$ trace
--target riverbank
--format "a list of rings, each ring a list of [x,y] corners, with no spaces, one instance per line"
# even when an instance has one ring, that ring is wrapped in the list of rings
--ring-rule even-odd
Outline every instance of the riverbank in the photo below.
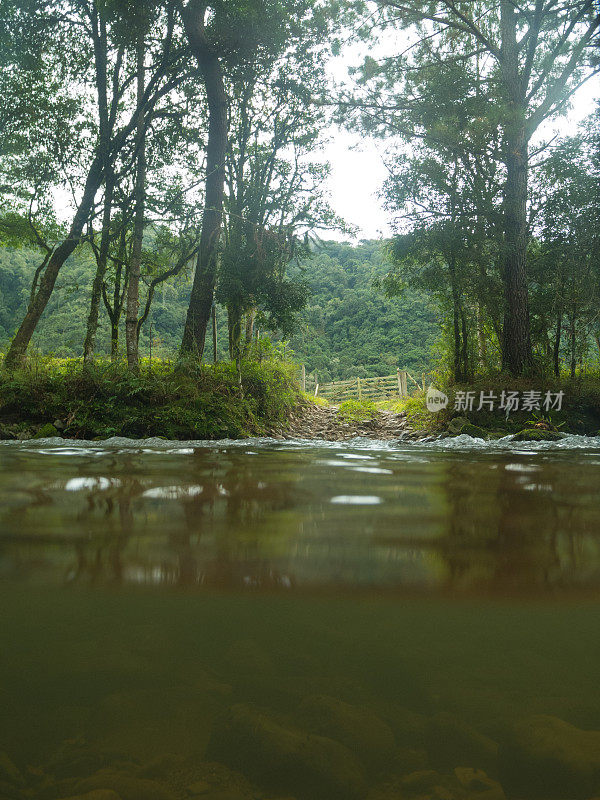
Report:
[[[236,366],[232,363],[175,365],[169,362],[142,363],[139,376],[132,375],[123,365],[100,361],[86,370],[79,359],[54,359],[33,363],[13,373],[0,368],[0,439],[26,439],[59,436],[76,439],[104,439],[116,436],[136,438],[159,437],[176,440],[237,438],[265,435],[278,426],[285,426],[293,410],[304,401],[296,380],[294,364],[272,360],[242,363],[240,387]]]
[[[407,423],[412,430],[423,435],[450,436],[465,434],[477,438],[492,440],[511,435],[524,440],[557,440],[566,434],[597,436],[600,432],[600,380],[596,377],[580,377],[573,380],[542,381],[538,379],[517,379],[495,375],[480,378],[470,384],[436,387],[448,397],[447,405],[434,413],[427,409],[426,392],[419,392],[401,403],[389,403],[383,406],[391,410],[402,410],[406,415]],[[513,406],[508,410],[502,407],[509,395],[513,396]]]
[[[520,407],[507,414],[499,406],[478,410],[480,396],[501,398],[504,389],[498,377],[484,378],[472,385],[443,388],[449,399],[446,407],[435,413],[428,410],[424,391],[403,400],[378,403],[348,400],[337,406],[301,393],[295,364],[273,359],[243,362],[241,372],[241,387],[235,365],[229,362],[199,365],[192,362],[181,365],[158,361],[142,363],[139,377],[129,373],[124,365],[101,361],[85,369],[80,359],[47,359],[33,362],[23,369],[11,373],[0,367],[0,439],[24,440],[59,436],[72,439],[101,440],[113,437],[140,438],[159,437],[170,440],[235,439],[258,436],[346,441],[359,437],[386,440],[419,441],[465,434],[490,441],[509,435],[525,440],[558,440],[566,434],[598,435],[600,430],[600,380],[591,378],[535,388],[530,380],[510,380],[511,390],[519,396]],[[535,391],[542,397],[539,410],[522,407],[524,398]],[[545,411],[543,399],[549,391],[554,399],[561,392],[561,408]],[[473,395],[472,407],[461,407],[460,393]]]
[[[348,401],[340,405],[320,405],[310,402],[300,405],[294,409],[285,425],[270,431],[275,438],[288,439],[319,439],[329,441],[350,441],[358,437],[385,440],[415,441],[428,437],[427,432],[420,430],[416,431],[411,427],[404,411],[394,411],[376,408],[373,404],[365,404],[352,401]]]

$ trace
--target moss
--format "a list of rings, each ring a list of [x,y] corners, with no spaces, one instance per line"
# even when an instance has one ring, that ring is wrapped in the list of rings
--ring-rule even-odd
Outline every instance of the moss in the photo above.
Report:
[[[47,423],[42,426],[33,437],[35,439],[50,438],[60,436],[59,432],[55,426],[51,423]]]
[[[59,435],[49,420],[65,420],[64,437],[96,439],[114,436],[140,437],[159,436],[171,439],[215,439],[266,434],[272,427],[285,425],[290,412],[300,399],[300,391],[295,378],[295,365],[277,361],[249,362],[242,363],[242,393],[234,364],[201,365],[192,362],[176,365],[153,361],[152,371],[142,368],[140,376],[131,375],[122,364],[113,365],[100,360],[92,368],[84,368],[79,360],[55,360],[11,373],[0,369],[0,425],[37,427],[43,425],[44,436]]]
[[[377,417],[378,413],[376,405],[371,401],[362,401],[350,399],[345,401],[340,405],[336,415],[339,420],[343,422],[360,422],[372,420]]]
[[[461,434],[465,434],[474,438],[486,439],[488,435],[487,431],[480,427],[470,423],[466,423],[462,428],[460,432]]]
[[[514,436],[514,441],[557,441],[563,438],[563,434],[553,431],[536,428],[525,428]]]

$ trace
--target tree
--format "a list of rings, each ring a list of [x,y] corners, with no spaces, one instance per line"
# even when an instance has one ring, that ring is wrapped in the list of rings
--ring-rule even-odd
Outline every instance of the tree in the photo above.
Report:
[[[99,120],[111,123],[109,132],[90,121],[93,138],[87,153],[87,167],[81,171],[81,181],[74,202],[75,210],[65,238],[54,246],[40,271],[39,280],[23,320],[12,342],[6,357],[7,366],[16,366],[22,361],[34,331],[53,291],[59,271],[83,239],[86,226],[95,209],[96,196],[107,175],[107,166],[112,166],[135,134],[139,121],[151,115],[161,98],[172,90],[181,81],[176,66],[178,56],[173,47],[173,39],[168,30],[174,21],[168,14],[165,23],[167,30],[166,35],[153,43],[145,89],[137,103],[123,105],[122,101],[131,77],[121,74],[120,48],[112,51],[115,62],[111,92],[110,110],[107,111],[107,53],[102,41],[102,26],[98,21],[108,7],[96,5],[95,0],[88,0],[64,8],[61,2],[57,8],[52,2],[46,3],[36,20],[41,32],[40,41],[46,61],[61,74],[63,55],[63,35],[77,35],[77,45],[72,48],[77,55],[73,69],[65,77],[73,88],[88,83],[94,90],[85,98],[98,110]],[[20,56],[15,53],[14,62],[19,77]],[[75,174],[80,161],[86,158],[81,156],[75,162]],[[32,112],[32,120],[39,125],[36,113]],[[64,165],[59,156],[58,162],[62,168],[74,165]]]
[[[565,335],[570,374],[574,377],[578,360],[585,359],[591,335],[600,352],[598,307],[600,284],[600,176],[597,133],[598,117],[597,112],[586,123],[581,133],[558,144],[542,166],[535,188],[539,196],[537,212],[533,227],[536,238],[535,252],[532,261],[534,282],[533,307],[539,321],[540,338],[548,343],[546,350],[551,357],[554,374],[560,375],[560,355]]]
[[[517,376],[533,369],[526,263],[529,233],[527,212],[531,141],[543,122],[561,111],[581,84],[600,69],[600,63],[594,53],[600,22],[593,0],[575,0],[559,4],[553,0],[531,0],[518,4],[510,0],[493,3],[487,0],[465,3],[454,0],[377,0],[380,24],[410,30],[411,44],[395,58],[379,65],[369,56],[362,71],[365,83],[373,92],[350,105],[362,105],[371,126],[399,133],[405,137],[444,134],[433,118],[428,81],[435,72],[449,70],[462,81],[463,99],[457,113],[466,117],[472,135],[466,137],[462,146],[472,152],[482,151],[481,131],[501,129],[502,147],[497,157],[503,166],[503,206],[502,210],[504,310],[502,345],[504,367]]]
[[[201,242],[181,349],[183,355],[192,354],[201,359],[214,297],[218,266],[218,251],[222,223],[225,188],[230,106],[232,98],[228,92],[227,78],[234,70],[266,75],[279,59],[283,59],[297,41],[303,39],[306,52],[326,50],[330,43],[327,35],[333,22],[339,15],[339,5],[333,3],[317,8],[307,0],[297,0],[284,4],[275,0],[252,0],[246,3],[209,3],[204,0],[188,0],[188,4],[181,3],[179,7],[191,51],[195,58],[206,93],[209,115],[206,155],[206,181]]]
[[[313,229],[345,229],[342,221],[335,216],[325,198],[323,184],[328,172],[327,166],[314,161],[314,154],[320,148],[325,119],[324,112],[311,106],[310,99],[325,79],[322,61],[308,45],[316,32],[309,30],[286,51],[285,58],[263,59],[234,71],[229,80],[231,103],[231,128],[226,163],[225,221],[217,299],[227,306],[230,356],[238,361],[241,355],[242,317],[247,314],[246,338],[250,339],[256,312],[260,309],[267,314],[267,325],[289,332],[296,311],[302,307],[307,294],[300,281],[286,278],[286,269],[291,260],[307,250],[301,243]]]

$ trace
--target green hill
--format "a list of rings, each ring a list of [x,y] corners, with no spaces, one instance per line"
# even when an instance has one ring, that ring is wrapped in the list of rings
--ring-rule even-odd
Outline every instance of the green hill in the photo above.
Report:
[[[387,300],[372,282],[387,271],[381,242],[365,241],[357,244],[326,242],[316,247],[311,258],[289,270],[309,285],[311,292],[307,306],[300,316],[296,332],[289,341],[298,361],[305,364],[308,374],[316,371],[321,382],[356,376],[364,377],[391,373],[398,366],[419,371],[430,367],[432,347],[439,335],[439,325],[434,312],[423,297],[411,291],[399,299]],[[34,347],[41,353],[62,356],[80,356],[84,335],[90,287],[95,266],[89,254],[81,250],[61,271],[57,287],[34,337]],[[34,251],[2,249],[0,253],[0,349],[5,348],[25,311],[30,284],[40,257]],[[154,355],[171,358],[177,352],[189,297],[191,275],[182,275],[176,283],[164,284],[157,293],[151,314]],[[108,353],[109,333],[106,316],[102,309],[98,345],[99,353]],[[226,357],[226,322],[224,312],[220,311],[218,319],[220,357]],[[140,351],[143,356],[149,352],[149,328],[147,324],[142,332]]]

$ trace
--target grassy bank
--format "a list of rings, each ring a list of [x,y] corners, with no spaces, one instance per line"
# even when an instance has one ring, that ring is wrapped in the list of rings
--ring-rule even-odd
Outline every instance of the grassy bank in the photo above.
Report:
[[[531,435],[523,438],[535,438],[535,431],[540,432],[546,430],[552,433],[567,433],[585,435],[600,435],[600,377],[579,378],[573,381],[547,381],[505,378],[499,375],[481,378],[468,385],[441,386],[436,387],[448,395],[449,401],[446,409],[433,413],[426,409],[426,393],[420,392],[404,402],[395,404],[395,410],[404,410],[412,427],[416,429],[425,429],[434,433],[463,433],[491,438],[528,431]],[[491,393],[499,399],[503,390],[518,392],[522,400],[524,393],[534,391],[542,393],[542,399],[548,390],[554,394],[563,391],[562,408],[545,410],[542,402],[540,410],[515,410],[508,414],[499,408],[499,400],[495,401],[493,411],[486,408],[477,411],[481,391],[487,396]],[[457,392],[474,392],[473,410],[456,409]],[[467,423],[463,425],[455,420],[458,416]]]
[[[0,364],[0,438],[26,438],[57,435],[71,438],[100,439],[116,436],[139,438],[157,436],[169,439],[205,439],[236,438],[267,433],[272,427],[284,425],[291,410],[301,399],[294,365],[274,360],[242,363],[242,392],[234,364],[202,365],[187,363],[178,367],[166,362],[142,363],[139,378],[128,372],[123,365],[100,361],[85,371],[79,359],[39,359],[16,372],[8,372]]]

